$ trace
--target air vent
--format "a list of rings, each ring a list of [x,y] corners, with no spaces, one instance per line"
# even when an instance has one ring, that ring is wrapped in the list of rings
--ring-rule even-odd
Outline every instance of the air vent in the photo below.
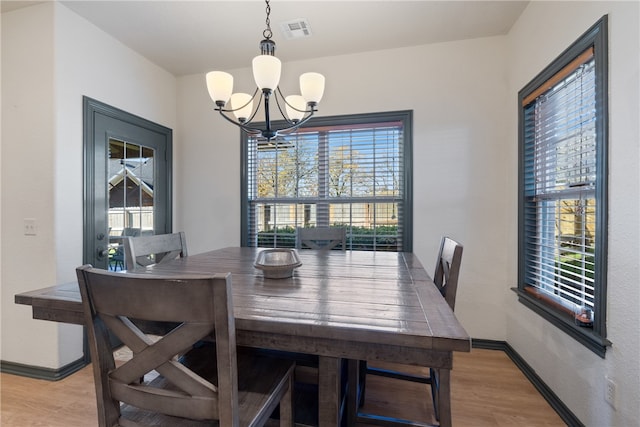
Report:
[[[312,35],[310,26],[308,21],[303,18],[288,21],[280,24],[283,33],[286,39],[293,39],[306,38]]]

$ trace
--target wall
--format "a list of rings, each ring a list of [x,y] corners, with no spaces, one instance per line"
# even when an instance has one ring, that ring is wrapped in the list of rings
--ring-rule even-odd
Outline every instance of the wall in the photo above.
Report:
[[[53,163],[54,149],[53,138],[55,126],[53,113],[54,103],[53,7],[49,5],[2,14],[2,171],[2,269],[2,360],[14,360],[49,367],[58,367],[58,356],[42,349],[56,348],[60,328],[52,323],[29,321],[30,310],[20,309],[13,303],[13,295],[23,290],[35,289],[45,284],[55,283],[55,258],[51,256],[54,250],[53,223]],[[38,223],[37,236],[23,236],[22,218],[35,218]],[[16,331],[14,326],[21,323],[26,325],[24,330]],[[24,340],[25,333],[29,336],[38,336],[39,340]],[[15,346],[20,339],[23,343]]]
[[[76,267],[82,263],[83,152],[82,117],[82,96],[86,95],[171,128],[176,126],[176,80],[171,74],[159,68],[58,3],[48,2],[2,14],[2,248],[2,360],[56,369],[82,357],[81,327],[31,320],[31,307],[15,305],[13,301],[16,293],[74,280]],[[22,233],[22,218],[37,218],[38,235],[25,237]]]
[[[503,340],[506,333],[503,305],[507,298],[498,284],[507,284],[506,268],[494,268],[506,264],[506,181],[507,161],[504,148],[507,128],[502,125],[509,106],[505,70],[505,37],[482,39],[382,51],[288,63],[283,65],[282,91],[286,94],[294,93],[298,75],[307,71],[317,71],[325,74],[327,85],[318,115],[334,115],[410,109],[414,111],[414,249],[428,270],[433,270],[441,236],[445,234],[464,242],[465,250],[457,308],[461,322],[472,336]],[[177,223],[189,237],[190,252],[194,253],[240,243],[240,167],[239,130],[219,117],[207,93],[204,74],[178,78],[178,119],[182,142],[182,163],[177,166],[181,180],[177,188],[182,206],[189,206]],[[253,80],[249,69],[231,70],[238,91],[249,91]]]
[[[609,14],[609,106],[610,110],[609,169],[609,214],[608,305],[607,316],[608,338],[613,344],[608,350],[605,359],[600,358],[516,301],[515,295],[508,296],[506,339],[526,360],[580,420],[589,426],[636,426],[640,417],[640,375],[639,318],[637,314],[640,306],[638,265],[640,260],[639,237],[639,128],[639,24],[640,8],[638,2],[532,2],[509,33],[509,110],[506,122],[509,128],[509,141],[506,147],[509,165],[507,195],[517,195],[517,92],[603,15]],[[509,282],[504,284],[506,294],[510,293],[507,287],[516,284],[517,250],[516,197],[509,197]],[[611,377],[617,386],[617,410],[612,409],[604,400],[604,376]]]

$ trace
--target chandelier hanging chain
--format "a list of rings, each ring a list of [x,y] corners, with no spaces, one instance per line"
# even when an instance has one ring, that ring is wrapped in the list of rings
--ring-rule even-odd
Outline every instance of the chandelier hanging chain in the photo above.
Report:
[[[265,0],[266,6],[266,21],[265,19],[266,28],[263,32],[263,36],[266,40],[270,40],[273,35],[270,25],[270,15],[271,9],[270,7],[269,0]]]

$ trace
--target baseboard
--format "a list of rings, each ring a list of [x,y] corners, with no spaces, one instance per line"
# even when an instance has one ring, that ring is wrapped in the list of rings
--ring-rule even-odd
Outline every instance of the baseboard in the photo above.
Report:
[[[504,351],[507,355],[521,371],[537,390],[568,426],[573,427],[584,427],[584,425],[546,384],[537,374],[533,368],[505,341],[498,341],[473,338],[471,347],[480,349],[499,350]]]
[[[61,380],[81,369],[87,364],[83,357],[62,367],[57,369],[39,367],[12,362],[0,361],[0,372],[38,379],[53,381]]]

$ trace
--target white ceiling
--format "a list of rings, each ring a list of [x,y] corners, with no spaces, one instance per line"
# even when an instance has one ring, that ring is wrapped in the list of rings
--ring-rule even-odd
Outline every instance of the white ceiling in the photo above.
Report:
[[[525,8],[529,1],[432,1],[428,0],[400,1],[396,0],[378,1],[355,0],[349,1],[326,0],[322,1],[306,0],[291,1],[271,0],[271,26],[277,47],[276,55],[285,62],[313,58],[506,34]],[[265,1],[247,0],[225,1],[215,0],[201,1],[142,1],[60,0],[63,4],[150,60],[178,76],[205,72],[214,69],[225,70],[249,66],[252,57],[259,53],[259,45],[265,25]],[[312,38],[287,40],[279,24],[298,18],[306,18],[312,30]],[[2,12],[26,3],[2,0]]]

